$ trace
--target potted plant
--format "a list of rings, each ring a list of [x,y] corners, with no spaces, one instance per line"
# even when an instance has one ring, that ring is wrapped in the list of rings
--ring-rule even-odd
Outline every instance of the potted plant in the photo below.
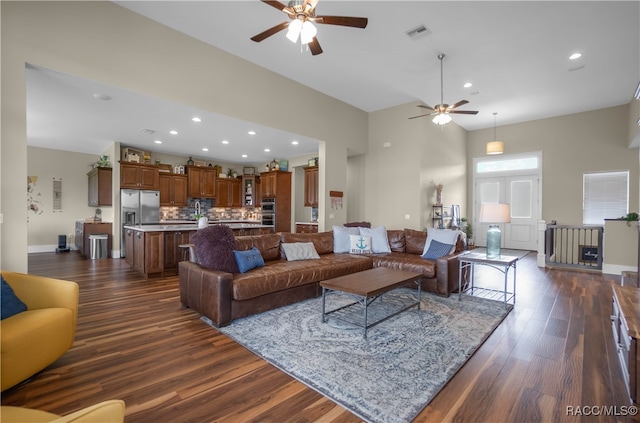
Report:
[[[469,249],[473,249],[474,247],[473,230],[472,224],[468,222],[467,218],[461,218],[462,225],[461,230],[466,234],[467,242],[467,248]]]

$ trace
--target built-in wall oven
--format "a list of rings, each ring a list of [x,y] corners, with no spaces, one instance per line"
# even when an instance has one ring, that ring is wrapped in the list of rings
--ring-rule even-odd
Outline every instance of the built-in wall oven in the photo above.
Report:
[[[262,220],[261,218],[262,225],[275,226],[276,218],[276,202],[275,198],[263,198],[261,202],[261,210]]]

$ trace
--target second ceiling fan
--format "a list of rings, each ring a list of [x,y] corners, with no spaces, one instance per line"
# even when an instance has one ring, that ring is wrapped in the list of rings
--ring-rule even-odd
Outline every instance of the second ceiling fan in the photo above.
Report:
[[[443,125],[451,121],[451,117],[450,114],[469,114],[474,115],[478,113],[478,111],[462,110],[456,110],[457,107],[469,103],[467,100],[461,100],[452,105],[445,104],[443,100],[444,93],[443,84],[443,60],[446,54],[439,54],[438,59],[440,60],[441,80],[441,103],[433,107],[426,105],[418,105],[418,107],[430,110],[432,112],[408,118],[413,119],[422,117],[435,115],[432,122]]]
[[[261,1],[287,14],[291,21],[286,21],[272,27],[252,37],[251,40],[259,42],[287,28],[289,29],[287,33],[287,38],[296,43],[299,37],[303,45],[308,45],[312,55],[321,54],[323,51],[316,37],[317,30],[312,23],[335,25],[360,28],[366,28],[369,19],[360,17],[330,16],[315,16],[315,8],[319,0],[293,0],[289,2],[287,6],[278,1],[271,1],[263,0]]]

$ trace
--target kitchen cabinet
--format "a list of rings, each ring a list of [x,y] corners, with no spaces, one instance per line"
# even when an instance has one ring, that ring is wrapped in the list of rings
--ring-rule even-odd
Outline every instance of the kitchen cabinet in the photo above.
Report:
[[[296,233],[317,233],[318,231],[318,225],[316,224],[312,224],[296,223]]]
[[[125,241],[125,251],[127,252],[125,258],[125,262],[132,266],[135,264],[133,259],[135,251],[134,246],[134,238],[135,234],[132,229],[127,229],[124,231]]]
[[[112,223],[108,222],[88,222],[79,220],[76,221],[75,236],[75,244],[78,251],[85,257],[90,257],[90,246],[89,237],[90,235],[107,234],[108,238],[107,246],[108,250],[108,256],[111,257],[112,241]]]
[[[112,206],[112,168],[94,168],[87,174],[88,178],[88,205],[93,207],[106,206]]]
[[[183,260],[182,256],[183,252],[178,246],[182,244],[189,244],[190,236],[196,231],[168,231],[164,233],[164,260],[163,275],[165,276],[177,274],[178,267],[178,263]]]
[[[148,164],[130,163],[120,162],[120,189],[134,189],[157,190],[159,189],[159,170],[157,166]]]
[[[188,189],[187,196],[193,198],[216,198],[216,188],[217,172],[215,167],[208,168],[208,167],[188,166],[186,167],[188,179]]]
[[[252,207],[260,205],[256,200],[257,188],[256,181],[256,177],[252,175],[250,176],[246,175],[242,177],[241,193],[241,197],[242,205],[246,207]]]
[[[273,171],[261,173],[260,184],[261,198],[275,198],[275,223],[274,228],[276,232],[292,232],[291,221],[291,172],[275,170]]]
[[[145,275],[145,277],[156,276],[161,276],[164,265],[164,232],[143,232],[134,230],[133,245],[133,267]]]
[[[242,207],[242,182],[240,179],[232,178],[222,178],[217,180],[216,184],[217,186],[216,203],[216,207]]]
[[[640,335],[640,290],[634,287],[614,285],[612,299],[612,313],[611,317],[614,341],[617,348],[616,349],[622,369],[622,375],[628,390],[629,397],[636,406],[640,401],[640,347],[639,343]]]
[[[304,207],[318,207],[318,167],[316,166],[311,167],[305,167],[304,170]]]
[[[159,176],[160,204],[162,206],[178,206],[183,207],[188,205],[187,194],[188,179],[186,175],[161,172]]]

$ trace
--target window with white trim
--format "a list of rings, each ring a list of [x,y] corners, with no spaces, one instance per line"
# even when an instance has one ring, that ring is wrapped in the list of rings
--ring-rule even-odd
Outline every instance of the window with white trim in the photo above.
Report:
[[[588,225],[604,225],[604,219],[615,219],[623,216],[628,213],[629,191],[629,171],[612,171],[610,172],[603,172],[585,173],[583,176],[583,224]]]

